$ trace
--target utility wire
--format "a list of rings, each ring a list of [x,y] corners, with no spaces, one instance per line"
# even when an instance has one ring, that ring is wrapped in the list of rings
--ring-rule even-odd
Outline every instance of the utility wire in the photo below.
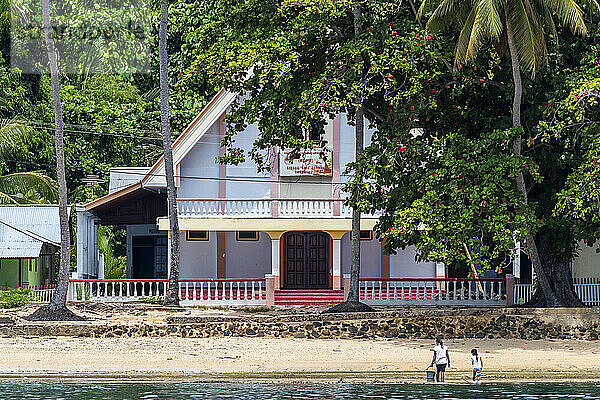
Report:
[[[270,180],[270,176],[266,176],[262,179],[257,178],[229,177],[222,178],[216,177],[207,177],[187,175],[177,175],[175,176],[181,179],[199,180],[206,181],[224,181],[239,182],[262,183],[274,183],[272,182],[283,183],[303,184],[312,185],[322,185],[343,184],[347,183],[342,181],[336,182],[305,182],[297,180],[298,181],[283,181],[279,179],[275,181]],[[5,159],[3,161],[21,164],[35,165],[43,167],[54,167],[54,164]],[[97,171],[88,170],[81,167],[66,165],[67,168],[81,171],[87,173],[97,173]],[[129,171],[127,175],[138,175],[142,177],[148,175],[145,172]],[[159,177],[165,177],[165,174],[154,174]],[[341,174],[340,177],[351,177],[351,175],[347,175]],[[319,175],[315,175],[314,177],[319,177]],[[301,179],[301,177],[296,177],[297,179]]]

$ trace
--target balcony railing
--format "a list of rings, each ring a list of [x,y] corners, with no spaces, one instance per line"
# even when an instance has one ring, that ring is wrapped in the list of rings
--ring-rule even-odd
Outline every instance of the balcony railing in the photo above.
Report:
[[[344,199],[186,199],[177,199],[179,216],[188,217],[225,217],[248,218],[329,218],[351,218],[352,209],[344,204]]]

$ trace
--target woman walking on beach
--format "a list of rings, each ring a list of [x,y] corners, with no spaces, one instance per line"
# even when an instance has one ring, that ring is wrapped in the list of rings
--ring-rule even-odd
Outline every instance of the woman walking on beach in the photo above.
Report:
[[[447,346],[443,345],[442,336],[438,336],[436,339],[436,345],[433,350],[433,358],[430,367],[431,367],[435,364],[437,372],[436,375],[436,382],[444,382],[445,377],[445,373],[446,367],[450,367],[450,359]]]

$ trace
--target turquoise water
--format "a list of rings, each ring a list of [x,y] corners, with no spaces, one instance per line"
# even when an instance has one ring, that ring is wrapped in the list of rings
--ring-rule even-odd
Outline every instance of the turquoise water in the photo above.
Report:
[[[0,399],[58,399],[107,400],[163,399],[175,400],[188,399],[224,399],[251,400],[274,399],[278,400],[315,399],[384,399],[407,400],[460,399],[503,399],[536,400],[564,399],[568,398],[592,400],[600,399],[600,385],[578,384],[529,384],[507,385],[503,384],[465,385],[438,385],[338,384],[279,384],[275,385],[261,384],[125,384],[73,384],[51,383],[0,383]]]

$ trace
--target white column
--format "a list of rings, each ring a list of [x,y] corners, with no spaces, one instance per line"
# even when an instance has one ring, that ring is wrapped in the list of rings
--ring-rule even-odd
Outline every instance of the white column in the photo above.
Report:
[[[332,274],[333,278],[333,289],[338,291],[341,287],[341,239],[333,239],[333,252],[332,256],[333,268]]]
[[[271,239],[272,255],[271,261],[272,269],[271,273],[275,279],[275,289],[279,289],[280,265],[280,239],[278,238],[276,239]]]
[[[446,278],[445,263],[441,262],[436,262],[435,265],[436,276],[434,276],[438,279],[442,279]],[[438,282],[437,287],[440,290],[445,290],[446,286],[445,282]]]

